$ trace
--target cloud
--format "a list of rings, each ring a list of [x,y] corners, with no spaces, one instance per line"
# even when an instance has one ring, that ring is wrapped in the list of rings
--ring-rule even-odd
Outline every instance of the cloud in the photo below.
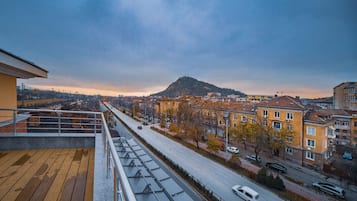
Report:
[[[41,86],[56,86],[99,89],[127,93],[150,94],[154,90],[161,90],[180,76],[187,75],[215,84],[237,89],[247,93],[263,92],[272,93],[277,90],[303,92],[294,89],[311,90],[320,90],[322,94],[341,82],[355,79],[357,60],[357,28],[354,24],[357,14],[354,10],[357,1],[302,1],[296,2],[274,1],[218,1],[212,0],[191,1],[187,0],[177,1],[151,0],[143,1],[119,0],[21,2],[14,0],[0,3],[0,24],[3,28],[0,34],[0,43],[2,48],[42,66],[50,72],[47,80],[34,79],[25,82],[29,84]]]

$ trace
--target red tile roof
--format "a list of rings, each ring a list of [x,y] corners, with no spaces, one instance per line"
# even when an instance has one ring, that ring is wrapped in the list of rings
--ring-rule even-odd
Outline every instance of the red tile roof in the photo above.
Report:
[[[281,97],[276,97],[268,101],[266,101],[262,102],[257,105],[259,107],[274,108],[289,109],[299,110],[303,110],[306,108],[301,104],[300,100],[294,98],[289,96],[279,96]]]

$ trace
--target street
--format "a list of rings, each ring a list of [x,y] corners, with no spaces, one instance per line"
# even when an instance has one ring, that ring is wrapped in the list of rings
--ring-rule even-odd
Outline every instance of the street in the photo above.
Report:
[[[264,187],[259,185],[223,166],[211,160],[206,158],[182,145],[171,140],[151,130],[149,126],[144,126],[141,130],[136,128],[141,124],[115,109],[109,105],[108,105],[115,114],[119,117],[132,129],[145,140],[159,151],[178,164],[208,188],[213,191],[216,196],[222,200],[227,200],[227,201],[239,199],[232,191],[231,187],[237,184],[249,186],[258,192],[261,200],[281,200],[279,197]]]

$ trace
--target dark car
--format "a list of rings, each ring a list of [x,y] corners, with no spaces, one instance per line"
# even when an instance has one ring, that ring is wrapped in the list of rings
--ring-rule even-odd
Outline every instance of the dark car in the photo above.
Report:
[[[138,126],[137,128],[141,130],[142,128],[142,126]]]
[[[287,172],[287,168],[284,166],[278,163],[271,162],[267,162],[269,163],[266,163],[266,167],[271,168],[269,169],[274,169],[280,172],[285,173]]]

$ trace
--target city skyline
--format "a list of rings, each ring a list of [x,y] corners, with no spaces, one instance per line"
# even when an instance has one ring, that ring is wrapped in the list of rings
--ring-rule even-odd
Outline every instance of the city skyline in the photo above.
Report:
[[[34,2],[6,1],[0,3],[0,24],[2,28],[0,35],[0,48],[27,59],[49,70],[49,78],[18,81],[35,88],[103,95],[149,95],[163,90],[181,76],[190,76],[220,87],[231,88],[249,94],[261,94],[272,95],[278,91],[285,95],[308,97],[333,96],[333,87],[343,82],[355,80],[357,73],[357,28],[355,24],[357,3],[353,1],[301,1],[297,2],[269,1],[246,2],[242,1],[191,1],[169,2],[159,0],[138,2],[106,0],[107,1],[89,1]]]

